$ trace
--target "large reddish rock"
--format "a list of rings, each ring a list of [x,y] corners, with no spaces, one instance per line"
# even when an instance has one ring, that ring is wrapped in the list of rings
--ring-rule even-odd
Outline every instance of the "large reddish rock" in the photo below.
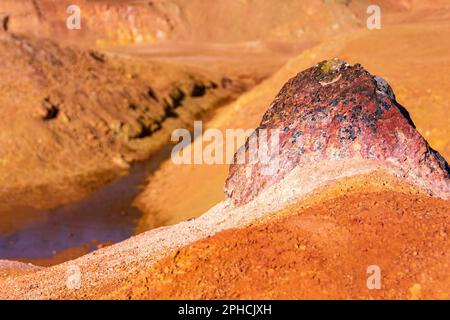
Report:
[[[323,62],[300,73],[285,84],[264,116],[253,136],[259,136],[262,129],[267,129],[270,141],[272,132],[279,132],[279,148],[268,148],[268,161],[252,163],[248,161],[250,152],[254,150],[254,145],[247,140],[246,144],[239,149],[235,156],[245,154],[247,162],[231,164],[225,188],[226,195],[236,205],[242,205],[252,200],[264,190],[286,177],[295,168],[310,170],[321,170],[330,164],[351,163],[344,170],[358,172],[351,167],[364,162],[376,163],[380,167],[416,186],[432,195],[446,199],[450,198],[449,166],[440,154],[432,149],[416,129],[406,109],[397,102],[389,84],[381,78],[370,74],[359,63],[353,66],[335,59]],[[333,180],[331,176],[316,174],[317,185],[328,180]],[[308,178],[308,172],[303,172],[305,183]]]

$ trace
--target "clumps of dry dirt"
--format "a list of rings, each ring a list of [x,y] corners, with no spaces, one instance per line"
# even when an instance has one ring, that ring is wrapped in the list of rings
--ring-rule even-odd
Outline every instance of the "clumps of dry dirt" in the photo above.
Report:
[[[1,160],[0,165],[1,197],[23,205],[50,206],[62,200],[66,201],[77,198],[127,169],[131,161],[142,159],[167,143],[171,131],[178,127],[190,128],[194,119],[233,99],[253,84],[251,79],[244,80],[231,79],[237,85],[225,87],[221,85],[221,76],[199,74],[189,68],[138,59],[124,58],[101,52],[61,46],[49,40],[7,34],[0,37],[0,66],[4,72],[0,80],[1,128],[0,140]]]
[[[222,202],[198,218],[168,227],[159,228],[146,232],[122,242],[90,253],[74,260],[27,274],[7,277],[0,283],[3,290],[0,295],[4,299],[68,299],[123,298],[127,297],[130,281],[144,275],[155,263],[181,248],[230,228],[244,228],[251,224],[263,224],[275,217],[289,214],[289,210],[278,211],[290,204],[296,203],[298,208],[302,210],[313,206],[324,201],[348,194],[356,194],[363,190],[367,192],[382,192],[391,191],[402,192],[409,195],[424,195],[420,191],[406,184],[402,180],[382,172],[374,172],[369,174],[342,178],[319,189],[305,197],[297,190],[296,185],[304,186],[295,175],[287,178],[279,184],[278,188],[274,188],[245,206],[235,208],[226,202]],[[66,287],[67,269],[73,266],[78,266],[82,272],[83,286],[78,290],[70,290]],[[294,190],[294,200],[292,194],[286,193],[287,188]],[[30,283],[35,284],[30,289]]]
[[[304,198],[300,193],[295,202],[285,191],[295,183],[288,177],[280,183],[279,189],[270,190],[245,206],[234,208],[224,201],[198,218],[169,227],[158,228],[60,265],[24,273],[13,273],[0,280],[2,299],[60,299],[195,298],[322,298],[326,297],[355,298],[407,298],[409,284],[416,293],[418,287],[423,288],[421,298],[445,298],[449,280],[445,270],[448,266],[448,211],[450,202],[430,197],[399,179],[382,172],[345,178],[328,184]],[[378,264],[383,270],[384,291],[364,291],[365,272],[368,264]],[[66,288],[67,269],[75,265],[81,270],[82,286],[78,291]],[[296,283],[296,293],[288,288],[292,282]]]
[[[449,202],[424,195],[422,190],[391,185],[386,189],[372,191],[363,184],[323,194],[312,201],[304,199],[325,183],[321,177],[328,173],[327,185],[357,174],[365,174],[387,168],[370,161],[351,162],[337,161],[322,166],[330,171],[320,171],[320,166],[294,170],[280,182],[270,187],[244,206],[236,207],[226,200],[196,219],[154,230],[57,266],[1,278],[2,298],[172,298],[182,297],[227,298],[449,298],[448,220]],[[59,89],[67,84],[58,72],[64,70],[73,75],[81,69],[88,86],[69,90],[80,90],[86,98],[75,100],[90,112],[89,119],[109,119],[124,116],[122,107],[132,110],[122,119],[131,124],[140,105],[129,105],[140,100],[141,89],[154,81],[153,76],[165,75],[168,69],[135,62],[119,62],[107,55],[91,52],[66,54],[66,49],[57,46],[50,50],[34,43],[32,38],[20,38],[2,35],[2,51],[16,58],[0,60],[13,62],[27,75],[6,72],[0,101],[9,114],[18,118],[14,137],[7,131],[0,136],[0,151],[6,154],[1,173],[17,166],[9,185],[20,184],[25,176],[56,181],[49,178],[52,173],[70,176],[73,171],[86,172],[100,163],[111,163],[111,152],[105,151],[103,158],[92,152],[91,143],[86,143],[86,150],[74,148],[70,143],[86,132],[83,126],[76,127],[76,132],[53,130],[74,122],[73,114],[66,114],[66,99],[56,94],[40,93],[49,87]],[[413,105],[412,119],[419,119],[418,130],[431,138],[446,152],[445,113],[448,94],[441,81],[448,76],[448,40],[445,36],[450,24],[444,20],[434,25],[434,10],[414,25],[387,26],[375,33],[367,30],[342,38],[329,37],[325,44],[305,52],[254,92],[243,97],[214,122],[219,125],[256,123],[276,90],[293,74],[321,60],[336,56],[371,65],[372,69],[401,88],[399,96]],[[118,167],[126,167],[131,153],[145,149],[146,139],[126,134],[133,131],[133,125],[122,134],[105,133],[95,150],[111,149],[116,146],[120,156],[112,160]],[[158,110],[164,112],[164,106],[184,105],[184,96],[168,81],[160,85],[164,90],[153,84],[145,99],[162,104]],[[382,290],[367,291],[367,265],[379,264],[382,272]],[[66,288],[67,268],[73,264],[78,265],[83,273],[83,286],[79,291]],[[49,174],[36,171],[19,172],[18,168],[28,163],[19,154],[37,154],[40,158],[32,158],[30,163],[39,163]],[[203,172],[183,175],[186,181],[204,182],[206,176]],[[212,200],[202,196],[210,193],[212,179],[208,178],[209,185],[196,198],[212,205]],[[176,173],[158,187],[180,182],[175,169]],[[121,85],[110,94],[106,89],[117,81]],[[84,186],[93,184],[84,177],[77,182]],[[95,100],[92,110],[81,102]],[[102,103],[104,92],[115,97]],[[18,108],[24,100],[34,108]],[[204,90],[191,88],[195,98]],[[96,73],[96,64],[109,66]],[[55,153],[65,147],[76,152]],[[55,79],[53,84],[44,76],[48,73]],[[221,82],[207,79],[206,86]],[[3,124],[12,125],[9,115]],[[408,43],[415,49],[403,48],[404,43]],[[9,24],[12,29],[16,21],[13,17]],[[214,185],[223,187],[218,178]],[[170,201],[177,202],[177,197],[169,197]],[[173,73],[179,79],[179,68]],[[10,65],[4,70],[16,70]],[[345,195],[347,189],[353,190],[351,194]],[[427,77],[423,77],[423,70],[427,70]],[[293,203],[287,210],[279,210]],[[47,54],[57,49],[58,54]],[[438,130],[426,133],[432,127]]]
[[[449,216],[450,202],[421,195],[410,195],[394,192],[375,192],[346,195],[317,204],[305,210],[295,206],[281,212],[284,217],[273,219],[265,223],[238,229],[227,230],[177,251],[131,282],[127,297],[131,299],[372,299],[449,299],[450,277],[448,273],[450,265]],[[369,290],[366,285],[368,276],[367,269],[371,265],[377,265],[381,268],[382,286],[381,290]]]

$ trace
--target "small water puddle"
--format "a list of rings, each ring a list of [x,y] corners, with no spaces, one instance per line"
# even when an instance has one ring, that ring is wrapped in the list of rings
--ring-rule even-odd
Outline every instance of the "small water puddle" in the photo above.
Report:
[[[10,233],[0,234],[0,259],[16,260],[34,263],[38,265],[51,265],[75,258],[103,246],[121,241],[128,238],[134,234],[138,221],[143,215],[138,209],[132,206],[133,201],[142,190],[149,175],[158,168],[161,162],[168,156],[170,148],[166,147],[153,156],[147,161],[133,164],[127,175],[118,178],[100,188],[87,197],[79,201],[48,210],[38,210],[31,208],[17,207],[1,214],[20,217],[29,220],[22,229],[17,229]]]

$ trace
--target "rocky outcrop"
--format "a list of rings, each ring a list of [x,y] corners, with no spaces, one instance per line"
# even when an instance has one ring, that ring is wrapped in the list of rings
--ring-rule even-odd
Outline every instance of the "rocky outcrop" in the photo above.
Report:
[[[79,0],[75,2],[70,0],[1,0],[0,5],[0,18],[9,17],[1,22],[7,26],[10,33],[31,34],[56,40],[76,44],[83,43],[105,47],[145,43],[160,43],[164,41],[213,42],[243,42],[259,40],[266,41],[292,40],[297,41],[316,41],[324,36],[337,34],[358,27],[358,17],[366,11],[362,4],[350,3],[285,0],[284,5],[280,6],[277,0],[266,1],[256,10],[252,1],[233,0],[213,1],[194,1],[172,0],[157,1],[137,0],[108,1],[102,0]],[[70,15],[67,11],[70,5],[77,5],[80,9],[81,28],[73,30],[66,27],[66,21]],[[311,12],[320,11],[323,17],[319,20],[315,19]],[[336,24],[333,18],[335,14],[341,16],[340,23]],[[258,26],[253,28],[248,26]]]
[[[266,187],[255,184],[263,180],[250,180],[260,195],[246,205],[234,206],[230,203],[236,199],[226,199],[197,218],[146,232],[115,245],[106,247],[74,260],[35,272],[18,276],[0,277],[0,299],[20,299],[166,298],[165,294],[180,298],[206,297],[211,298],[250,297],[256,292],[262,298],[273,298],[275,293],[280,298],[362,298],[373,298],[363,286],[366,282],[364,271],[353,277],[354,270],[363,270],[382,255],[388,282],[383,282],[388,290],[377,290],[377,298],[407,298],[411,290],[423,285],[423,298],[447,298],[448,276],[443,272],[448,264],[445,247],[448,243],[448,202],[419,194],[415,188],[390,174],[382,175],[376,172],[341,180],[298,202],[302,193],[322,179],[331,179],[329,163],[349,163],[345,172],[361,172],[362,161],[375,161],[386,169],[388,161],[381,158],[368,159],[355,152],[376,146],[375,151],[383,147],[377,138],[383,122],[392,117],[392,121],[401,121],[394,128],[428,149],[429,154],[418,169],[435,164],[438,168],[421,178],[437,192],[448,183],[448,171],[415,130],[396,104],[391,101],[388,110],[384,106],[382,116],[376,121],[375,132],[365,124],[372,113],[362,107],[359,121],[354,121],[361,129],[356,138],[333,136],[320,150],[304,152],[304,158],[323,155],[314,162],[296,166],[279,182]],[[307,79],[315,71],[324,85],[337,74],[344,74],[337,82],[353,73],[361,102],[370,98],[370,90],[363,90],[363,82],[375,90],[373,94],[383,101],[394,98],[385,82],[373,78],[359,66],[352,67],[339,62],[322,64],[302,74]],[[369,146],[362,147],[350,155],[328,159],[323,148],[351,151],[350,147],[364,135],[373,136]],[[67,273],[75,264],[82,272],[82,287],[77,290],[67,290]],[[273,125],[287,120],[289,113],[274,112],[275,121],[269,109],[268,113]],[[416,157],[409,152],[412,147],[405,138],[405,166]],[[291,139],[281,139],[282,150],[295,150]],[[259,281],[262,275],[271,285],[254,290],[254,283]],[[340,89],[350,95],[353,91],[346,89],[350,82],[342,82]],[[313,130],[307,125],[321,122],[316,120],[303,123],[303,130]],[[299,95],[291,94],[286,85],[285,95],[299,100]],[[414,284],[417,278],[428,279],[426,283]],[[345,105],[335,109],[337,119]],[[314,272],[299,275],[298,268]],[[301,128],[302,119],[299,115],[295,125]],[[330,121],[327,128],[339,128]],[[290,84],[301,81],[301,77],[291,80]],[[221,278],[217,286],[218,264]],[[292,289],[292,283],[298,283],[300,287]],[[208,279],[199,286],[199,279]],[[247,280],[247,284],[242,285],[241,279]],[[301,171],[306,171],[300,180]],[[304,170],[315,167],[315,171]],[[284,280],[286,287],[280,286]]]
[[[226,195],[235,205],[242,205],[252,200],[265,189],[283,179],[295,168],[304,169],[303,175],[306,183],[318,186],[336,178],[323,167],[346,163],[345,168],[341,169],[340,176],[346,171],[358,172],[358,167],[366,163],[370,163],[400,177],[432,195],[446,199],[450,198],[449,166],[442,156],[432,149],[416,129],[406,109],[397,102],[389,84],[381,78],[370,74],[359,64],[352,66],[336,59],[322,62],[315,66],[300,73],[285,84],[264,116],[253,136],[259,136],[263,129],[267,130],[267,161],[250,162],[251,154],[257,146],[248,141],[238,151],[235,156],[235,162],[231,165],[225,188]],[[278,148],[271,148],[272,138],[276,132],[279,141]],[[323,171],[323,175],[315,175],[308,180],[308,172],[312,172]],[[246,163],[237,163],[238,155],[245,155]]]

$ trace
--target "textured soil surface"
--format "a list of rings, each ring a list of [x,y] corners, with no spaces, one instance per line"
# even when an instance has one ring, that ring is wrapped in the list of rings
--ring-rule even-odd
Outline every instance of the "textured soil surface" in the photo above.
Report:
[[[245,228],[228,230],[177,251],[148,270],[130,284],[131,289],[127,293],[127,298],[134,299],[363,299],[379,298],[392,299],[450,299],[450,276],[448,272],[450,265],[450,216],[450,202],[422,196],[407,195],[395,192],[373,192],[342,196],[313,206],[305,210],[295,205],[279,213],[285,216]],[[366,272],[369,265],[377,265],[381,268],[382,286],[381,290],[368,290],[366,284],[368,276]]]
[[[450,93],[442,83],[450,83],[450,59],[448,53],[450,49],[450,37],[449,8],[425,8],[423,3],[415,2],[412,8],[417,10],[407,14],[400,12],[387,16],[382,30],[374,31],[362,30],[350,35],[338,36],[331,38],[317,46],[308,50],[291,60],[269,79],[240,97],[237,101],[222,109],[204,126],[218,128],[256,128],[267,108],[285,82],[300,71],[308,68],[320,61],[336,57],[344,60],[351,64],[360,63],[370,72],[387,80],[395,92],[398,103],[406,107],[420,134],[446,159],[450,158],[450,120],[448,116]],[[147,187],[136,203],[147,215],[141,220],[140,229],[145,230],[161,224],[170,224],[198,216],[218,202],[224,199],[223,188],[228,172],[228,165],[175,165],[170,161],[166,161],[150,179]],[[425,69],[427,76],[423,76]]]
[[[286,207],[282,197],[265,204],[267,208],[278,202],[283,209],[272,209],[262,214],[264,205],[257,202],[253,205],[230,210],[221,206],[190,222],[147,232],[123,242],[97,251],[72,261],[49,268],[37,269],[24,264],[15,266],[16,270],[11,270],[11,263],[0,264],[4,277],[0,279],[0,297],[8,299],[55,299],[202,298],[317,298],[321,297],[360,298],[378,297],[403,298],[447,298],[448,292],[448,213],[450,202],[429,197],[389,175],[373,174],[341,179]],[[383,290],[375,292],[365,289],[367,265],[381,266]],[[78,291],[66,287],[68,272],[74,265],[80,269],[82,285]],[[229,225],[232,229],[219,232]]]
[[[180,126],[189,126],[194,119],[234,98],[252,84],[251,78],[226,87],[221,86],[221,77],[205,76],[183,67],[157,62],[123,58],[95,51],[57,45],[49,40],[6,34],[0,36],[0,65],[5,74],[0,79],[1,125],[0,143],[1,149],[0,178],[2,182],[1,207],[14,200],[24,206],[54,206],[58,196],[66,201],[89,192],[97,186],[127,170],[131,161],[145,158],[166,143],[172,130]]]
[[[448,173],[428,145],[450,160],[450,89],[450,1],[382,0],[382,29],[369,31],[366,27],[368,1],[297,1],[217,0],[205,7],[205,0],[92,0],[81,0],[82,30],[68,30],[65,25],[69,0],[1,0],[0,9],[0,236],[7,241],[9,233],[50,219],[48,215],[27,214],[27,209],[48,208],[83,198],[115,178],[130,176],[136,160],[150,159],[156,166],[145,184],[129,183],[143,193],[128,200],[144,212],[132,237],[115,244],[92,239],[89,247],[75,246],[56,252],[45,264],[56,264],[50,267],[38,267],[28,263],[0,260],[0,299],[179,299],[183,298],[336,299],[450,299],[450,201],[437,198],[448,198]],[[191,128],[194,119],[204,119],[204,128],[255,128],[286,81],[302,71],[332,58],[363,66],[369,73],[384,78],[395,92],[397,103],[407,108],[417,133],[397,113],[392,126],[385,126],[387,136],[401,124],[412,136],[413,148],[404,148],[401,137],[393,138],[395,148],[383,150],[384,141],[364,139],[365,145],[377,144],[387,161],[404,157],[414,160],[400,173],[373,158],[322,159],[288,169],[277,179],[262,186],[254,179],[247,187],[256,192],[242,202],[224,197],[224,185],[230,165],[176,165],[160,152],[174,128]],[[381,269],[381,290],[367,289],[367,268],[373,264]],[[82,283],[79,289],[68,288],[72,267],[79,269]],[[403,178],[422,166],[431,171],[408,180]],[[338,83],[333,74],[323,85]],[[42,258],[22,260],[44,265]],[[74,236],[65,229],[62,237]],[[97,198],[106,202],[107,193]],[[243,175],[235,183],[243,183]]]

